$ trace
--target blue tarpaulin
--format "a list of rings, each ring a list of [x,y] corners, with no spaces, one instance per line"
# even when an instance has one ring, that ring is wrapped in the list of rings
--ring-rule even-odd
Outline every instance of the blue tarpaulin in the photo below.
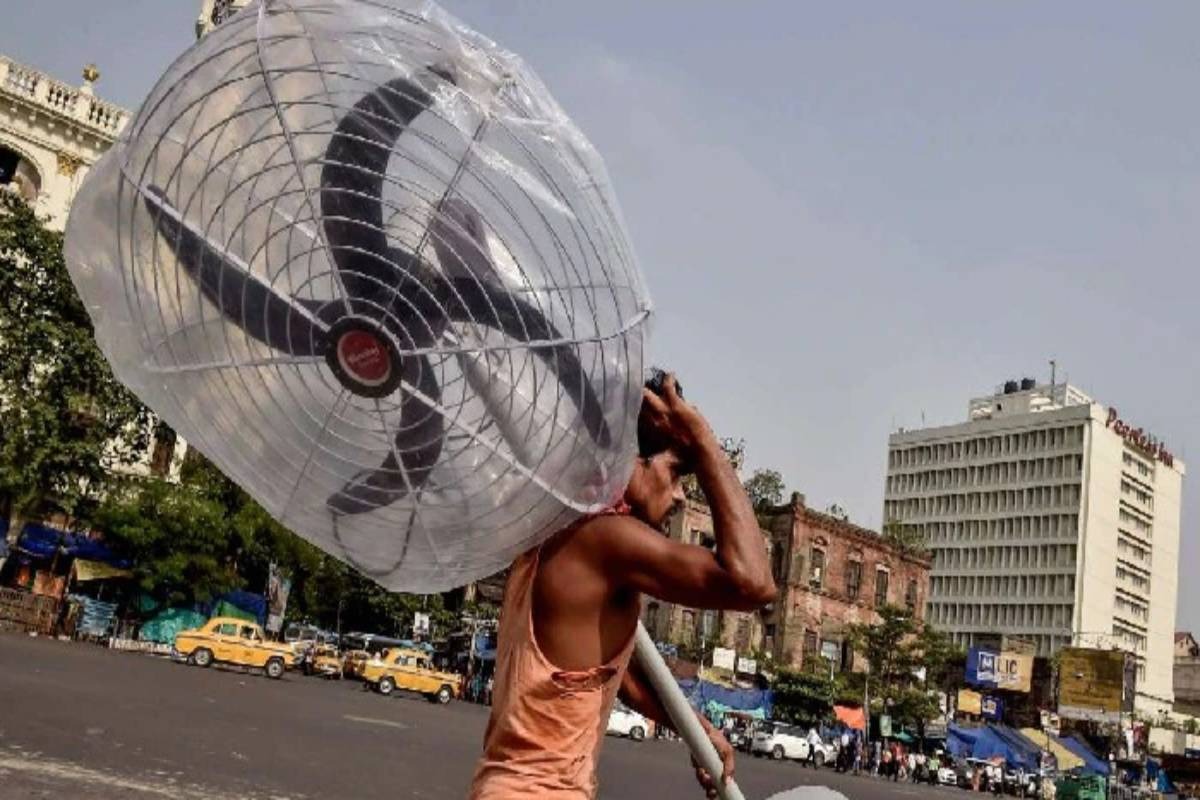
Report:
[[[1038,770],[1040,759],[1040,750],[1013,729],[1000,725],[991,725],[975,728],[968,728],[953,724],[948,726],[946,748],[951,754],[960,757],[990,760],[998,757],[1003,759],[1009,764],[1033,771]]]
[[[1107,763],[1096,755],[1087,745],[1074,735],[1070,735],[1059,738],[1060,743],[1072,753],[1084,761],[1086,771],[1105,776],[1109,774],[1109,767]]]
[[[773,693],[769,690],[731,689],[705,681],[684,679],[677,682],[694,707],[703,708],[710,702],[716,702],[732,710],[750,711],[756,709],[761,709],[769,716],[773,706]]]
[[[17,547],[31,556],[48,559],[53,558],[56,552],[61,555],[106,563],[124,569],[132,567],[130,560],[120,558],[101,542],[78,533],[63,531],[34,523],[26,523],[18,542]]]
[[[203,612],[208,616],[213,615],[215,609],[219,608],[222,603],[226,603],[252,615],[260,625],[264,624],[266,616],[266,598],[262,595],[240,590],[232,590],[217,597],[203,608]]]

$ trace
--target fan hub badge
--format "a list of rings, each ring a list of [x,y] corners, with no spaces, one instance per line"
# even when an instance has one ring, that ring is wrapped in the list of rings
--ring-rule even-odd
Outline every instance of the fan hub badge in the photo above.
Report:
[[[402,378],[400,357],[389,335],[375,322],[360,318],[346,318],[335,324],[329,333],[329,342],[325,355],[327,364],[345,388],[359,396],[379,398],[392,394],[398,388]]]

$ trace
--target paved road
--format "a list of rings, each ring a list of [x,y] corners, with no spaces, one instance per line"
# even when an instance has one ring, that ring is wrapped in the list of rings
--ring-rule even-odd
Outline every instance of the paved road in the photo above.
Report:
[[[185,800],[417,799],[458,800],[464,796],[486,721],[486,708],[458,702],[442,707],[411,696],[380,697],[349,682],[332,682],[290,674],[281,682],[229,670],[190,667],[147,656],[116,652],[90,645],[0,634],[0,800],[69,796],[83,800],[178,798]],[[699,798],[682,745],[608,738],[599,769],[604,800]],[[739,761],[738,778],[748,798],[757,800],[800,785],[826,784],[854,800],[960,795],[958,791],[904,786],[745,757]]]

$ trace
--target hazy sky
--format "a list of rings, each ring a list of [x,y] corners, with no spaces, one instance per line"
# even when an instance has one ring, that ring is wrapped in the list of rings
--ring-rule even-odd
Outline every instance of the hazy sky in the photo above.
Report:
[[[1197,370],[1200,233],[1200,3],[869,3],[533,2],[446,1],[448,9],[529,61],[605,156],[658,308],[653,357],[675,369],[720,433],[745,437],[750,467],[773,466],[817,508],[839,502],[857,522],[876,528],[880,521],[887,434],[896,427],[961,421],[970,396],[986,393],[1007,377],[1048,377],[1047,359],[1056,358],[1073,383],[1157,434],[1200,471],[1200,375]],[[74,81],[88,59],[101,66],[99,95],[134,108],[173,56],[192,43],[198,0],[37,0],[0,26],[0,52]],[[1200,496],[1194,475],[1185,480],[1179,613],[1180,626],[1200,629]]]

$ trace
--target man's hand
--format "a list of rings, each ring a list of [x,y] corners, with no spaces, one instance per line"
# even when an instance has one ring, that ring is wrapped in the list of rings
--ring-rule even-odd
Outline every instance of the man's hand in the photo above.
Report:
[[[682,399],[678,392],[675,376],[669,373],[663,381],[663,393],[659,395],[648,389],[643,389],[643,405],[638,427],[646,426],[658,438],[670,443],[683,456],[689,460],[693,459],[701,447],[715,441],[715,437],[708,423],[696,408]]]
[[[701,714],[697,711],[697,716],[721,759],[723,771],[720,780],[722,785],[730,782],[733,778],[735,766],[734,761],[734,750],[722,733],[718,730]],[[693,757],[692,762],[695,769],[698,782],[705,791],[705,796],[711,800],[719,796],[718,783],[714,781],[711,775]]]

